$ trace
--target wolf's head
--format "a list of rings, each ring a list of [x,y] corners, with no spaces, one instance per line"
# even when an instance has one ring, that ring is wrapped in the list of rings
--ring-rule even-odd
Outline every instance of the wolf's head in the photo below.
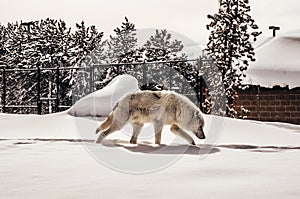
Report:
[[[204,120],[203,116],[202,116],[200,111],[195,111],[193,117],[192,121],[191,130],[199,139],[205,139],[205,135],[203,130],[204,124]]]

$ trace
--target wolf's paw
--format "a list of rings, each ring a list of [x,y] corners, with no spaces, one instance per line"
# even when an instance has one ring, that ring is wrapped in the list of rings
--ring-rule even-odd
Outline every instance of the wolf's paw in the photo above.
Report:
[[[137,141],[135,140],[130,140],[130,144],[137,144]]]
[[[101,130],[97,128],[95,132],[95,134],[98,134]]]

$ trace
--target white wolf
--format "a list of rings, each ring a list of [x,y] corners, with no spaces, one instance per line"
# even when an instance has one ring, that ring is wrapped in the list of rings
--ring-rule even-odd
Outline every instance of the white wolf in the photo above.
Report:
[[[137,143],[137,138],[144,124],[150,122],[154,124],[155,136],[155,143],[160,145],[161,139],[161,132],[164,125],[171,125],[171,132],[187,140],[190,144],[195,145],[195,143],[191,136],[186,133],[183,129],[190,130],[200,139],[205,139],[205,135],[203,131],[204,121],[202,114],[198,107],[194,104],[186,97],[177,93],[168,91],[139,91],[135,93],[129,94],[120,100],[119,100],[113,110],[102,124],[97,128],[96,133],[103,131],[95,142],[99,143],[107,136],[112,133],[121,129],[129,122],[133,125],[133,132],[130,143],[135,144]]]

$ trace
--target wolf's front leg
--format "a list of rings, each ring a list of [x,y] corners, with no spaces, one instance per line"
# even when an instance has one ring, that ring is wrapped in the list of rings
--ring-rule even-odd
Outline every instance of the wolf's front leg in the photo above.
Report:
[[[130,141],[131,144],[135,144],[137,143],[137,139],[144,124],[142,123],[134,123],[132,124],[133,128],[133,133],[131,138]]]
[[[160,144],[161,142],[161,134],[163,126],[163,123],[159,121],[158,121],[154,122],[155,140],[155,144]]]
[[[185,132],[184,130],[177,125],[175,124],[174,123],[171,127],[170,131],[171,129],[171,133],[172,132],[176,135],[177,135],[183,138],[188,141],[191,145],[195,145],[195,143],[192,137]]]

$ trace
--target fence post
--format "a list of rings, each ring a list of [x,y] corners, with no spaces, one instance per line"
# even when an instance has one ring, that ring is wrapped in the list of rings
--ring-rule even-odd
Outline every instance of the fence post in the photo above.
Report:
[[[56,110],[54,111],[59,112],[59,105],[60,99],[59,101],[60,94],[59,96],[60,88],[60,80],[59,76],[60,74],[60,70],[58,66],[56,69],[56,92],[57,90],[56,95],[56,101],[55,99],[56,106],[55,104]]]
[[[2,97],[2,112],[5,113],[6,111],[6,71],[4,67],[3,69],[3,75],[2,82],[3,86],[2,90],[3,88]]]
[[[201,56],[198,60],[197,77],[197,86],[198,90],[197,91],[198,101],[199,105],[198,105],[201,111],[203,111],[203,104],[202,106],[203,98],[203,82],[202,75],[200,75],[200,69],[201,69],[203,65],[202,59]]]
[[[147,77],[147,69],[148,71],[147,65],[145,62],[143,65],[143,85],[147,84],[147,80],[148,82]]]
[[[173,72],[171,63],[169,63],[169,89],[171,90],[173,86]]]
[[[90,66],[90,93],[94,92],[94,67],[92,66]]]
[[[40,115],[42,114],[42,110],[41,95],[41,70],[39,66],[37,69],[37,102],[38,114]]]
[[[117,69],[117,75],[120,75],[120,65],[116,65]],[[113,67],[113,66],[112,65],[112,67]]]

